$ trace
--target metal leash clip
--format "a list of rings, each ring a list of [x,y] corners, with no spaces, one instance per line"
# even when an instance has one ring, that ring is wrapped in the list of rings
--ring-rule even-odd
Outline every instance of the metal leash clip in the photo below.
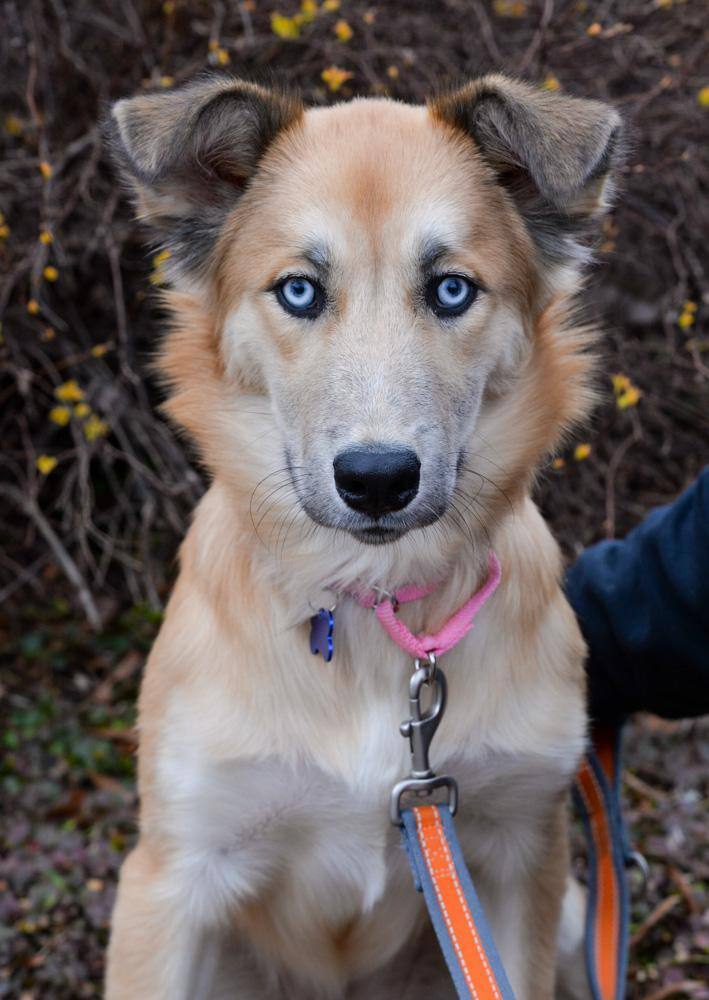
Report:
[[[447,805],[452,815],[456,814],[458,803],[458,785],[452,777],[444,775],[436,776],[429,763],[429,748],[445,711],[447,696],[447,684],[444,674],[437,665],[435,656],[429,652],[427,664],[423,665],[421,659],[415,661],[409,689],[410,718],[401,724],[400,729],[402,736],[409,739],[411,754],[411,777],[396,784],[391,793],[390,806],[390,818],[394,825],[401,826],[401,797],[409,791],[421,796],[428,796],[436,788],[446,788],[448,792]],[[432,704],[426,709],[422,709],[422,696],[424,688],[432,689]]]

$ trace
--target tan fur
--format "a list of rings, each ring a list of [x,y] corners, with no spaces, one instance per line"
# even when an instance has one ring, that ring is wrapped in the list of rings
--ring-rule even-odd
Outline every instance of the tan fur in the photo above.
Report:
[[[490,543],[503,563],[503,582],[467,638],[444,658],[451,700],[432,752],[437,770],[454,773],[461,785],[460,837],[519,1000],[549,1000],[554,995],[556,934],[568,867],[565,797],[585,740],[583,643],[560,591],[560,553],[528,495],[535,469],[589,406],[590,332],[572,325],[573,274],[544,260],[517,207],[471,139],[440,113],[379,100],[308,111],[274,138],[243,195],[226,213],[208,265],[167,294],[173,321],[160,364],[170,388],[167,412],[196,442],[213,478],[181,549],[181,572],[147,668],[139,703],[141,838],[123,869],[109,952],[107,1000],[202,998],[441,998],[453,995],[387,814],[388,790],[408,771],[407,748],[399,734],[411,662],[382,632],[372,615],[344,597],[337,606],[336,658],[328,666],[308,652],[308,620],[314,609],[333,600],[328,588],[441,581],[435,594],[400,611],[412,629],[433,631],[482,581]],[[308,519],[283,466],[283,448],[290,448],[301,491],[326,494],[333,453],[345,441],[409,441],[447,476],[454,475],[439,453],[462,441],[466,460],[455,478],[466,505],[386,545],[372,547]],[[451,247],[445,267],[474,275],[484,289],[464,320],[445,328],[422,308],[413,286],[420,235],[444,229]],[[330,310],[312,325],[284,314],[268,289],[281,274],[303,267],[303,242],[325,238],[332,253]]]

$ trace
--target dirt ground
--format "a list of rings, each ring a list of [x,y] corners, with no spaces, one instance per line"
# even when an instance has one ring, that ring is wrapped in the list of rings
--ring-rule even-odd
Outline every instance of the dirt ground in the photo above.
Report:
[[[298,86],[314,104],[370,93],[418,100],[449,82],[493,68],[520,74],[545,87],[613,101],[625,115],[631,142],[617,206],[604,226],[588,288],[589,313],[606,326],[595,418],[542,470],[536,495],[569,557],[599,538],[622,536],[652,507],[675,497],[708,461],[709,361],[707,260],[709,149],[709,59],[705,5],[697,0],[555,1],[459,0],[391,2],[264,0],[5,0],[0,8],[0,314],[0,715],[2,810],[0,817],[0,998],[99,997],[103,950],[117,869],[135,834],[133,710],[137,681],[169,588],[177,542],[204,483],[199,467],[157,411],[160,395],[148,367],[162,319],[155,291],[162,281],[160,260],[147,251],[109,165],[99,125],[109,101],[148,87],[171,86],[208,67]],[[633,839],[651,862],[650,884],[634,896],[629,998],[708,997],[707,722],[666,723],[643,716],[627,732],[626,805]]]

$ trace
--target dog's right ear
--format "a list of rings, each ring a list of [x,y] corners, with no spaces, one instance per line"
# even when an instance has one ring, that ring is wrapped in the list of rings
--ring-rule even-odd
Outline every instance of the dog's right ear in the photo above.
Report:
[[[575,238],[592,229],[608,205],[622,150],[621,136],[622,124],[618,111],[604,103],[541,90],[523,82],[493,73],[442,95],[429,103],[434,116],[471,137],[483,159],[495,173],[498,182],[511,196],[537,243],[551,259],[562,260],[585,256]]]
[[[173,257],[172,261],[182,273],[198,274],[204,268],[226,213],[232,208],[256,170],[261,157],[280,131],[298,122],[304,110],[297,98],[229,77],[205,77],[175,90],[120,100],[113,106],[109,128],[115,156],[135,195],[139,217],[151,225]]]

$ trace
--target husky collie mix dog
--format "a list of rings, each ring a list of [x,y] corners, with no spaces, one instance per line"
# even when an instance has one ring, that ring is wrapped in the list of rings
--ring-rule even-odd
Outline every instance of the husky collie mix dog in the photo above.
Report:
[[[450,702],[432,750],[433,764],[460,782],[458,833],[511,983],[519,1000],[578,995],[579,890],[568,886],[567,792],[585,745],[583,641],[560,587],[561,555],[529,495],[536,467],[589,407],[590,332],[572,321],[586,234],[607,204],[620,127],[619,115],[605,104],[541,91],[493,74],[417,107],[381,98],[305,110],[298,99],[238,79],[208,77],[171,92],[122,99],[112,111],[114,145],[139,209],[169,251],[171,325],[159,363],[172,392],[166,410],[196,442],[212,480],[181,549],[180,573],[146,671],[139,703],[141,838],[123,866],[108,955],[107,1000],[445,998],[454,994],[388,809],[391,787],[409,772],[409,750],[398,729],[406,710],[411,661],[351,594],[377,587],[389,593],[410,584],[434,588],[428,596],[401,607],[399,617],[414,631],[434,632],[484,582],[491,549],[502,564],[502,582],[466,638],[443,658]],[[308,621],[317,609],[336,605],[335,654],[330,664],[310,654]]]

